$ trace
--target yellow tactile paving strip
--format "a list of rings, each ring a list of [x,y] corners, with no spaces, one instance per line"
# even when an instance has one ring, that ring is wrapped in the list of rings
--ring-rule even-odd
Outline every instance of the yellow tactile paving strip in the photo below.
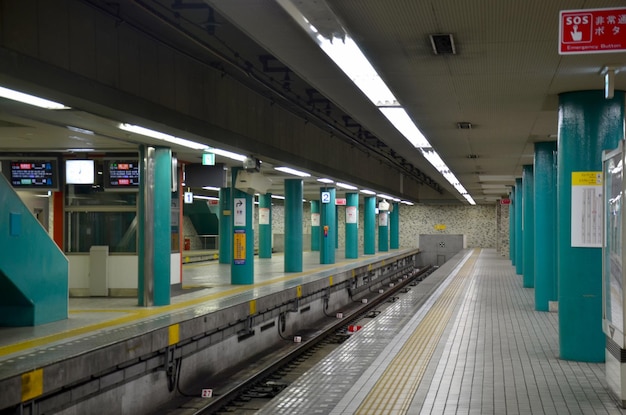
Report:
[[[386,369],[357,410],[356,414],[364,415],[383,414],[407,414],[409,407],[439,341],[470,278],[472,271],[480,253],[480,249],[475,249],[470,257],[462,267],[454,279],[437,300],[402,348]]]
[[[345,260],[340,263],[327,265],[303,272],[290,274],[249,285],[238,286],[218,292],[165,306],[145,308],[105,310],[99,309],[82,309],[76,312],[92,313],[97,312],[123,312],[128,314],[113,319],[80,327],[3,346],[0,346],[0,357],[22,352],[35,348],[47,346],[52,343],[62,341],[73,337],[90,334],[99,330],[104,330],[120,325],[135,323],[140,320],[180,310],[207,302],[222,299],[273,284],[289,281],[326,270],[345,265],[356,260]]]

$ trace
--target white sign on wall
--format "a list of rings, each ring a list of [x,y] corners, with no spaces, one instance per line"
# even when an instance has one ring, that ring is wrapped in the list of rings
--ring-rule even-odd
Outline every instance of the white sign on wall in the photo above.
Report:
[[[602,248],[603,201],[602,194],[602,171],[592,171],[588,172],[572,172],[571,209],[571,247],[585,247]]]
[[[233,202],[234,212],[234,226],[246,226],[246,203],[245,198],[234,198],[234,204]]]
[[[262,207],[264,208],[259,208],[259,225],[269,225],[270,223],[270,209],[268,208]]]
[[[347,206],[346,209],[346,223],[352,224],[357,223],[358,219],[358,214],[357,207],[355,206]]]
[[[320,226],[320,213],[311,213],[311,226]]]

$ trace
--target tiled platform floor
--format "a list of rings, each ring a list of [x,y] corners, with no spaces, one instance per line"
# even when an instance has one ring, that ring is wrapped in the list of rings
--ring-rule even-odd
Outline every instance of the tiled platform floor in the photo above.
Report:
[[[624,414],[606,390],[604,365],[560,360],[558,356],[558,314],[534,311],[534,290],[524,288],[509,260],[496,254],[495,250],[481,250],[474,263],[466,262],[465,275],[460,265],[435,293],[443,300],[453,286],[455,279],[461,278],[459,293],[447,306],[453,311],[424,372],[420,374],[419,383],[414,393],[399,396],[393,409],[364,409],[364,401],[373,395],[383,397],[392,392],[376,389],[382,387],[380,380],[395,356],[400,354],[413,333],[426,323],[428,311],[438,306],[434,298],[419,310],[408,308],[413,301],[409,294],[388,309],[278,396],[262,413],[321,414],[385,413],[392,414]],[[398,377],[395,387],[401,387],[408,379]],[[407,365],[419,365],[418,357],[411,361]]]

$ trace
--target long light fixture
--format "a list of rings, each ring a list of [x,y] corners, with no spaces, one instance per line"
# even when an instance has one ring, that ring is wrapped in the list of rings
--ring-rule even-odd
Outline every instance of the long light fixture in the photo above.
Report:
[[[229,151],[216,148],[206,148],[205,151],[211,153],[218,155],[235,160],[240,161],[244,161],[247,157],[247,156],[232,152]]]
[[[287,167],[281,166],[283,167],[276,167],[274,168],[275,170],[294,175],[300,177],[308,177],[312,176],[308,173],[304,172],[288,167]]]
[[[369,190],[365,189],[361,189],[360,192],[361,193],[368,195],[376,195],[376,192]]]
[[[411,119],[408,114],[351,37],[340,24],[336,18],[338,29],[331,39],[322,35],[316,27],[298,9],[293,0],[276,0],[285,10],[316,42],[319,46],[381,112],[398,131],[416,148],[420,149],[424,155],[423,149],[433,149],[427,139]],[[454,182],[454,187],[471,205],[476,204],[463,187],[458,184],[458,179],[445,177],[450,183]],[[438,171],[446,171],[453,175],[443,161],[439,158],[434,165]],[[333,19],[332,12],[328,15],[322,15],[321,19]],[[427,157],[428,161],[432,163],[431,159]]]
[[[318,178],[317,181],[323,183],[327,184],[331,184],[335,182],[331,179],[327,178]]]
[[[219,202],[219,198],[217,197],[208,196],[198,195],[193,195],[194,200],[195,199],[210,200],[218,200]]]
[[[338,182],[336,182],[336,185],[339,187],[349,190],[356,190],[359,189],[355,186],[349,184]]]
[[[206,144],[200,143],[185,139],[181,138],[154,130],[139,126],[125,123],[118,124],[120,129],[130,132],[146,136],[171,143],[179,145],[197,150],[203,150],[209,147]]]
[[[31,105],[46,109],[56,110],[71,109],[68,107],[63,104],[42,98],[17,91],[2,87],[0,87],[0,97],[6,98],[12,100]]]

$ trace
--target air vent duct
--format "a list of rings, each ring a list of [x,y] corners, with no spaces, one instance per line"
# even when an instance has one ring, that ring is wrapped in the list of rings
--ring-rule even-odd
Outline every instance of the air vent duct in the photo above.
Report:
[[[457,128],[460,129],[472,129],[472,124],[469,122],[458,122],[457,124]]]
[[[434,53],[437,55],[456,54],[456,50],[454,40],[452,34],[432,34],[429,35]]]

